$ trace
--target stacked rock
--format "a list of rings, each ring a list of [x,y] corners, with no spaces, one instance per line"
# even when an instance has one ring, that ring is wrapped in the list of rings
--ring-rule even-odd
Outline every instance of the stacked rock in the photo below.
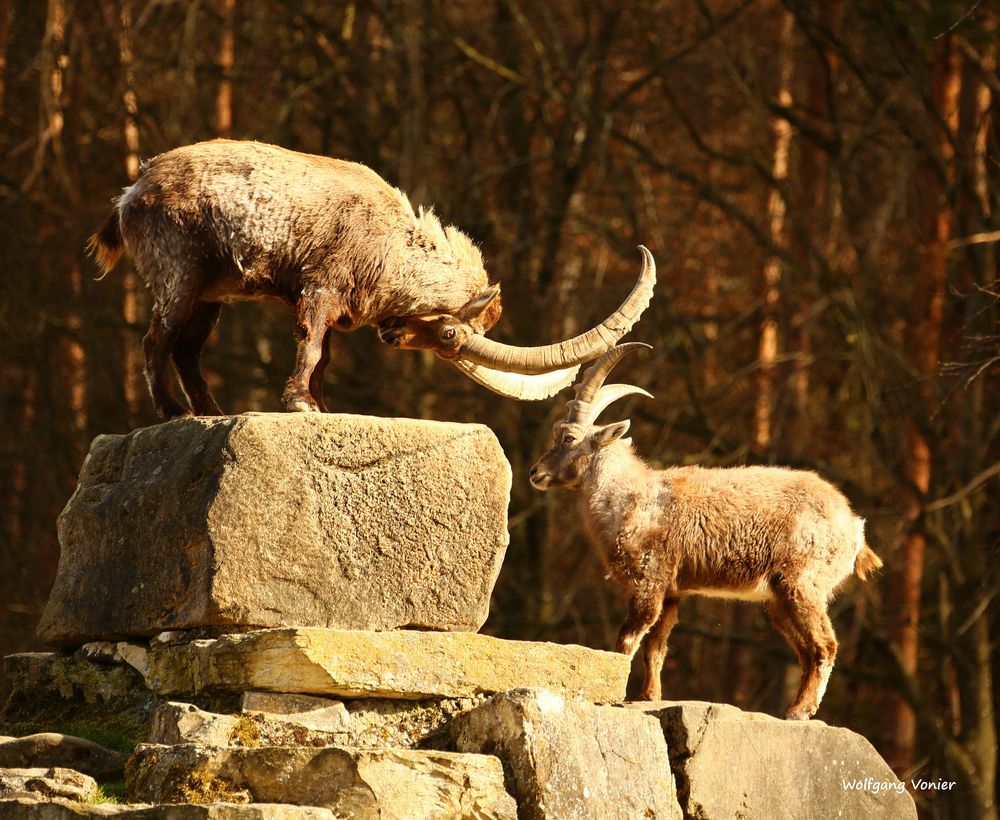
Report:
[[[867,740],[816,721],[796,724],[708,704],[648,704],[623,708],[631,661],[621,655],[575,646],[504,640],[480,634],[506,547],[510,468],[492,432],[481,426],[315,414],[248,414],[222,419],[186,419],[93,441],[76,491],[57,522],[62,550],[57,579],[38,633],[62,651],[8,656],[3,667],[14,689],[0,722],[0,747],[0,819],[81,817],[188,818],[540,818],[812,816],[814,806],[841,816],[916,817],[911,797],[887,789],[876,796],[844,790],[841,780],[860,777],[894,778]]]

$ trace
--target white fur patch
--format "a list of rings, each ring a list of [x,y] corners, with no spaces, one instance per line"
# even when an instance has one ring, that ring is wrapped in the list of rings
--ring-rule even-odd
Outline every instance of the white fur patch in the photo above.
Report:
[[[857,534],[855,551],[851,563],[851,567],[853,568],[859,554],[866,543],[865,534],[865,519],[858,517],[857,522],[858,534]]]
[[[707,588],[686,590],[691,594],[696,594],[720,599],[759,602],[770,600],[773,596],[770,586],[766,580],[762,580],[755,586],[743,589],[719,588]]]
[[[820,664],[819,672],[820,676],[817,691],[817,707],[823,699],[825,695],[829,680],[834,664],[832,661],[827,661]]]

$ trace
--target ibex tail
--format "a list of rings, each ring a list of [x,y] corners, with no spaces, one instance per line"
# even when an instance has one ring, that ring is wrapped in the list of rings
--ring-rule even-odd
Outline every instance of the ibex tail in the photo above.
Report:
[[[867,544],[864,543],[855,560],[854,569],[855,572],[861,580],[866,580],[871,573],[879,569],[883,566],[883,562],[870,548]]]
[[[101,279],[113,269],[123,250],[123,242],[121,233],[118,208],[114,208],[99,229],[90,236],[87,245],[87,252],[94,258],[103,272],[97,279]]]

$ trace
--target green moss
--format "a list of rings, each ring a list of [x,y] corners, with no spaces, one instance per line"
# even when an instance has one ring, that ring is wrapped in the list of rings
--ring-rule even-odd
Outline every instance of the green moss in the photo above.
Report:
[[[95,805],[103,804],[108,805],[116,805],[125,802],[125,786],[124,782],[118,781],[116,782],[99,784],[96,792],[92,798],[86,802],[90,804]]]
[[[0,724],[0,734],[7,734],[17,737],[43,732],[55,732],[85,738],[113,750],[130,753],[138,743],[144,742],[149,729],[149,721],[116,711],[102,704],[52,698],[47,698],[35,704],[31,710],[22,712],[20,719]]]

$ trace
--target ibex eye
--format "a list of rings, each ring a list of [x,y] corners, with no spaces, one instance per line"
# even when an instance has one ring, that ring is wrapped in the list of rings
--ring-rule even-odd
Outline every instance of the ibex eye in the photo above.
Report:
[[[568,434],[563,437],[562,442],[568,445],[574,443],[576,440],[575,436],[571,434]]]
[[[449,340],[453,339],[456,335],[456,330],[452,327],[447,327],[442,330],[440,335],[442,339]]]

